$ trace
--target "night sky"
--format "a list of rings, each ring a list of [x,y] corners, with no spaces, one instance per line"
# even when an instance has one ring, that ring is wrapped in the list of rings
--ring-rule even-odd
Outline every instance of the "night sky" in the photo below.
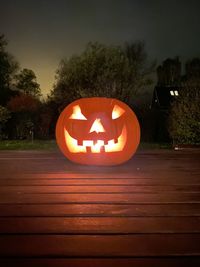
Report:
[[[181,60],[200,56],[200,0],[170,0],[166,1],[150,0],[59,0],[4,0],[0,2],[0,33],[4,33],[9,42],[8,50],[12,53],[19,62],[22,68],[30,68],[35,72],[44,94],[47,94],[52,87],[54,80],[55,70],[57,69],[60,59],[81,52],[89,41],[97,41],[108,44],[119,44],[130,41],[143,40],[146,44],[146,49],[151,59],[157,59],[158,63],[169,57],[180,56]]]

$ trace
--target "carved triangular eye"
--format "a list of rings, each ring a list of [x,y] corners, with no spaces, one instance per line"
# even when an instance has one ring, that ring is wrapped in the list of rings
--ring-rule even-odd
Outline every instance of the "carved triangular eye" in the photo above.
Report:
[[[71,116],[69,117],[70,119],[83,120],[87,120],[87,119],[82,113],[79,105],[77,105],[73,107],[73,112]]]
[[[117,105],[115,105],[112,112],[112,119],[116,119],[120,117],[120,116],[126,111]]]

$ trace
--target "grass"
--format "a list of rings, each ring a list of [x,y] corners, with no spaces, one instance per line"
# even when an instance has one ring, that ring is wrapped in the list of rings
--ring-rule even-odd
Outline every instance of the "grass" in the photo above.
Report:
[[[0,143],[0,150],[54,150],[58,149],[57,145],[55,140],[34,140],[33,142],[29,140],[1,140]],[[139,148],[139,150],[158,149],[169,149],[172,147],[171,144],[167,143],[140,143]]]
[[[33,142],[30,140],[1,140],[0,143],[0,150],[53,150],[57,149],[57,145],[55,140],[34,140]]]
[[[172,144],[168,143],[147,143],[141,142],[139,146],[139,150],[154,149],[170,149],[172,148]]]

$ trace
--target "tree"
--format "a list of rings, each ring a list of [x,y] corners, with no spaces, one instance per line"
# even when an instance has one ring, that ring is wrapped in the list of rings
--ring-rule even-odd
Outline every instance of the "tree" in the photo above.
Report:
[[[179,95],[172,105],[169,116],[169,132],[172,138],[175,143],[200,144],[200,84],[200,58],[194,58],[194,59],[187,61],[185,65],[185,74],[182,78],[182,82],[181,85],[183,89],[179,91]]]
[[[174,143],[183,144],[200,144],[200,104],[199,106],[200,100],[200,87],[193,87],[187,86],[181,91],[179,96],[172,104],[169,117],[169,126],[168,124],[169,133]]]
[[[131,103],[131,98],[137,94],[143,87],[151,83],[151,79],[148,78],[153,69],[153,64],[150,68],[146,67],[147,63],[146,56],[143,43],[139,42],[132,44],[127,44],[123,47],[117,46],[108,46],[97,43],[89,43],[84,51],[81,55],[72,57],[68,60],[64,59],[61,62],[57,71],[56,82],[53,91],[51,92],[51,96],[61,108],[73,100],[82,97],[100,96],[109,97],[114,97],[126,102],[127,103]]]
[[[39,101],[33,97],[29,95],[21,94],[18,96],[16,96],[12,98],[11,99],[8,103],[7,105],[10,111],[15,112],[22,112],[24,111],[29,112],[33,112],[37,110],[39,103]]]
[[[38,97],[41,95],[41,91],[40,86],[37,82],[35,73],[32,70],[24,68],[25,69],[21,70],[19,74],[15,75],[16,84],[15,85],[18,90],[24,94],[28,94],[34,96],[34,97]]]
[[[192,60],[188,60],[186,63],[185,67],[186,75],[185,74],[186,80],[189,80],[200,79],[200,59],[198,58],[193,58]]]
[[[0,106],[0,123],[5,123],[10,117],[10,113],[7,108],[6,108],[2,106]]]
[[[157,71],[158,83],[157,81],[158,86],[176,86],[180,84],[181,80],[181,63],[178,57],[177,57],[173,59],[169,58],[164,61],[162,65],[158,66]]]
[[[4,136],[5,137],[4,129],[5,127],[6,122],[9,120],[11,116],[9,110],[6,108],[2,106],[0,106],[0,138],[1,140]]]
[[[30,95],[21,94],[18,96],[14,97],[9,101],[7,106],[12,113],[12,120],[11,122],[12,126],[10,131],[14,131],[13,136],[16,138],[21,138],[19,139],[25,138],[29,138],[33,132],[36,118],[36,114],[39,107],[40,107],[40,103],[39,100],[34,97]]]
[[[55,136],[55,128],[51,129],[52,125],[52,121],[55,115],[55,111],[51,108],[48,102],[43,102],[38,111],[37,121],[36,126],[36,136],[41,139],[41,138],[44,139],[50,138],[50,135],[53,139]],[[51,130],[53,130],[52,136],[51,134]]]
[[[13,56],[6,51],[7,42],[4,35],[0,35],[0,105],[5,105],[6,103],[13,94],[14,96],[14,94],[11,89],[11,83],[15,74],[18,69],[18,63],[14,60]]]

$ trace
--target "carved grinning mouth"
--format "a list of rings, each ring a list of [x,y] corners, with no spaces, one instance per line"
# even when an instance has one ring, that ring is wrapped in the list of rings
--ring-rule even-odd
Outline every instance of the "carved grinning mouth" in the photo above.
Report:
[[[64,132],[66,144],[68,148],[71,153],[85,153],[89,151],[92,153],[109,152],[115,152],[122,151],[126,143],[127,139],[127,131],[125,126],[124,126],[121,133],[117,139],[118,140],[112,139],[105,143],[104,140],[98,140],[94,142],[93,140],[83,140],[83,145],[79,145],[77,140],[70,135],[66,129],[64,129]]]

